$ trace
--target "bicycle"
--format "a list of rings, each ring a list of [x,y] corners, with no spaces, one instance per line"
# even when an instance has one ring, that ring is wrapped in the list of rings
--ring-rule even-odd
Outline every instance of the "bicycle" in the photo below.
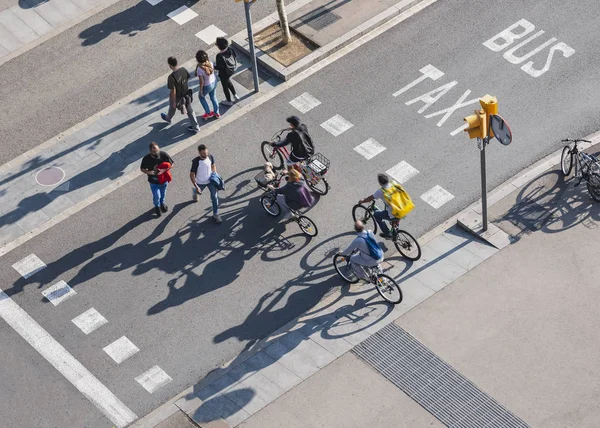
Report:
[[[320,153],[316,153],[305,160],[298,163],[304,180],[311,190],[320,195],[326,195],[330,188],[328,183],[324,176],[327,172],[331,163],[325,156]],[[270,141],[263,141],[261,145],[261,152],[264,159],[272,164],[275,171],[284,169],[285,161],[289,159],[290,153],[286,146],[278,147],[271,146],[272,143],[280,142],[284,132],[289,132],[289,129],[284,129],[274,134]]]
[[[297,223],[304,234],[310,237],[315,237],[319,233],[316,224],[309,218],[290,208],[292,216],[292,220]],[[274,191],[269,188],[264,195],[260,199],[261,205],[268,215],[275,217],[279,216],[281,213],[281,208],[276,199],[276,195]]]
[[[402,302],[403,296],[400,286],[389,276],[384,274],[380,265],[375,266],[361,266],[367,274],[368,282],[374,285],[381,297],[388,302],[394,304]],[[350,284],[358,283],[360,279],[355,273],[350,260],[351,255],[356,253],[359,250],[355,250],[350,256],[345,256],[339,253],[334,256],[333,264],[337,274]]]
[[[569,144],[563,148],[561,156],[561,171],[566,178],[570,174],[574,164],[575,166],[575,172],[574,177],[579,178],[579,182],[575,183],[575,187],[579,186],[582,180],[586,181],[588,192],[594,201],[600,202],[600,161],[594,156],[579,150],[577,146],[577,142],[586,142],[591,143],[590,141],[582,139],[562,139],[563,142],[575,143],[572,149]]]
[[[395,219],[391,221],[392,239],[399,253],[408,260],[415,261],[420,259],[422,253],[421,248],[417,240],[407,231],[400,229],[399,224],[399,219]],[[352,210],[352,214],[354,221],[361,220],[368,228],[369,224],[371,220],[373,233],[377,233],[377,223],[374,217],[374,212],[379,209],[376,205],[375,200],[367,206],[360,204],[356,204]]]

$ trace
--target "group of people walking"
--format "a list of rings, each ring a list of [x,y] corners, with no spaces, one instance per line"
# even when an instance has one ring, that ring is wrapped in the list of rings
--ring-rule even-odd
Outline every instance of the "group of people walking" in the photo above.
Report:
[[[229,45],[227,39],[220,37],[215,41],[219,51],[213,64],[208,55],[204,50],[199,50],[196,54],[197,64],[193,75],[199,79],[199,99],[205,113],[200,117],[205,120],[212,118],[220,118],[219,102],[216,96],[217,74],[221,82],[226,99],[222,104],[230,106],[239,99],[230,78],[235,72],[237,65],[237,57],[235,52]],[[199,123],[192,105],[193,101],[193,92],[189,87],[189,80],[191,76],[187,69],[181,67],[175,57],[169,57],[167,61],[172,71],[167,80],[167,86],[169,90],[169,109],[167,113],[161,113],[161,118],[170,124],[177,110],[188,116],[190,123],[188,130],[195,133],[200,130]],[[207,95],[212,105],[212,112],[206,99]]]

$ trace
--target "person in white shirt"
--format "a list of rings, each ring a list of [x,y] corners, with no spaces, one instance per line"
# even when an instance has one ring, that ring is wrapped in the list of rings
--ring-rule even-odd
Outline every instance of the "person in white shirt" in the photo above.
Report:
[[[218,213],[219,204],[218,195],[218,190],[216,184],[211,179],[211,175],[217,172],[214,158],[208,151],[207,147],[203,144],[198,146],[199,156],[193,159],[190,174],[190,179],[194,187],[193,190],[193,198],[196,203],[204,190],[207,186],[210,192],[213,210],[213,216],[216,222],[219,224],[223,221]]]

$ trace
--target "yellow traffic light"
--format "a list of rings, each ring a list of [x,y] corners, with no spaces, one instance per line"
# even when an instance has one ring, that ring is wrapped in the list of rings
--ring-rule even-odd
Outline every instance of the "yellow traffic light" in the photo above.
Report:
[[[491,96],[486,94],[485,96],[480,99],[480,103],[486,115],[486,130],[490,120],[490,115],[494,115],[498,114],[498,106],[496,97]],[[493,131],[489,128],[489,136],[490,138],[494,137]]]
[[[473,115],[468,116],[464,118],[465,122],[466,120],[468,127],[463,131],[468,132],[469,138],[479,138],[484,139],[487,135],[487,117],[484,110],[475,110]]]

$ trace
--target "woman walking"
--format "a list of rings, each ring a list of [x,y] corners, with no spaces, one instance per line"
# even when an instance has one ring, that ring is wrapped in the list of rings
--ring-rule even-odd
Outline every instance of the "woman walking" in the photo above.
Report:
[[[197,62],[198,62],[195,73],[200,82],[200,92],[199,99],[205,111],[205,114],[201,116],[204,120],[214,117],[218,119],[220,117],[219,110],[219,104],[216,98],[216,91],[217,81],[214,69],[214,64],[210,61],[206,52],[202,50],[199,50],[196,55]],[[205,98],[207,94],[210,98],[214,110],[212,113]]]

